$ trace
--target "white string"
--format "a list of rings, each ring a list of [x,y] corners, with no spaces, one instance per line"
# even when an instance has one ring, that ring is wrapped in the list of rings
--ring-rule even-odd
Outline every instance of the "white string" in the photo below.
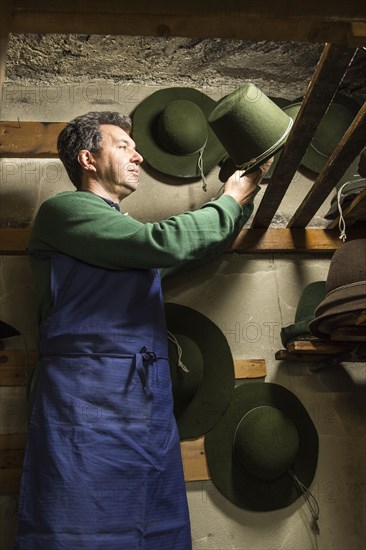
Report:
[[[341,203],[341,196],[343,188],[350,184],[352,182],[348,181],[341,186],[337,193],[337,206],[339,213],[339,218],[338,227],[339,225],[340,234],[339,239],[340,239],[344,242],[345,242],[347,238],[346,233],[346,224],[344,219],[343,214]]]
[[[181,360],[182,354],[182,349],[177,340],[175,336],[170,331],[166,331],[168,332],[168,339],[173,342],[176,346],[178,355],[178,367],[180,367],[184,372],[188,373],[190,371],[189,370],[184,364]]]
[[[288,472],[297,484],[302,492],[303,495],[310,509],[312,517],[311,528],[315,534],[320,535],[320,530],[318,522],[319,518],[319,511],[320,513],[319,505],[315,497],[307,487],[300,481],[292,470],[289,470]]]
[[[200,150],[198,160],[198,168],[200,172],[201,178],[203,183],[202,186],[203,191],[207,192],[207,181],[204,174],[203,167],[203,154],[205,147],[205,146]]]

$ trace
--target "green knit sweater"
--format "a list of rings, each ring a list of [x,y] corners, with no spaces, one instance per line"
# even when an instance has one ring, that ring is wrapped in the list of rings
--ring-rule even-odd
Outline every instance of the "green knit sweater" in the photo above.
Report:
[[[88,192],[63,192],[46,200],[41,207],[34,221],[29,243],[29,251],[44,250],[57,251],[91,264],[110,269],[141,269],[158,268],[163,277],[180,269],[205,263],[225,251],[253,212],[253,204],[249,203],[242,208],[231,196],[224,195],[215,201],[208,202],[195,212],[187,212],[156,223],[141,223],[109,206],[101,197]],[[40,324],[44,321],[51,306],[50,283],[50,260],[42,261],[31,259],[32,268],[38,296],[38,319]]]

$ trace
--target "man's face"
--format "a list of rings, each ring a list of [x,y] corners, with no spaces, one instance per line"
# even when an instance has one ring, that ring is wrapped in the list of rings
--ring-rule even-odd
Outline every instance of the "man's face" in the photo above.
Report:
[[[143,160],[142,156],[136,151],[134,142],[126,132],[117,126],[106,124],[100,125],[100,130],[102,137],[100,144],[100,150],[96,153],[92,153],[95,160],[96,175],[99,183],[108,191],[118,195],[120,201],[137,189],[139,181],[139,166]]]

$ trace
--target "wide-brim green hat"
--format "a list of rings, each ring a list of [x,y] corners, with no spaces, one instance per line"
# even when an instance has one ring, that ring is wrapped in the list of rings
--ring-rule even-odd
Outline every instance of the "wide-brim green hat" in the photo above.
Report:
[[[347,130],[360,108],[360,104],[356,101],[349,97],[341,94],[337,94],[324,115],[302,160],[301,164],[310,170],[318,174],[322,171],[329,158]]]
[[[315,311],[318,306],[325,297],[326,291],[326,280],[322,281],[316,281],[309,284],[303,289],[297,307],[295,315],[295,322],[281,329],[281,338],[282,344],[286,347],[287,344],[297,338],[311,335],[309,328],[309,323],[315,318]]]
[[[253,171],[282,148],[289,134],[293,121],[280,107],[253,84],[248,83],[221,99],[208,118],[209,124],[223,145],[228,155],[228,159],[223,163],[222,170],[225,174],[225,179],[229,172],[233,173],[236,169],[241,169],[245,172]],[[230,170],[227,170],[226,164],[230,166]]]
[[[224,157],[226,153],[221,144],[207,123],[207,119],[217,102],[197,89],[182,87],[174,87],[156,91],[145,99],[136,107],[132,116],[133,120],[133,137],[136,143],[136,147],[148,164],[156,170],[162,173],[181,178],[197,178],[208,174]]]
[[[310,487],[315,474],[318,456],[318,433],[306,409],[294,394],[280,385],[269,383],[245,383],[236,388],[230,405],[213,429],[205,437],[205,447],[208,467],[213,483],[222,494],[239,507],[257,511],[268,511],[286,507],[299,498],[306,488]]]
[[[322,119],[305,153],[300,165],[317,174],[321,172],[335,148],[352,122],[360,107],[357,101],[341,94],[337,94]],[[283,111],[295,120],[300,110],[303,98],[300,98],[289,105],[282,107]],[[281,153],[276,155],[271,167],[266,176],[268,178],[272,176]]]
[[[230,348],[225,336],[216,324],[199,312],[189,307],[167,302],[165,306],[167,325],[169,333],[169,356],[174,402],[174,411],[179,431],[180,439],[196,438],[208,432],[216,423],[228,406],[231,400],[235,384],[234,364]]]

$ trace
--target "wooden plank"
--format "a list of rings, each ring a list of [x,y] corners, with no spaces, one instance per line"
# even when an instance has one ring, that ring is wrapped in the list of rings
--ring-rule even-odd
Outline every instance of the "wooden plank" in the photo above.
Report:
[[[0,353],[0,386],[24,386],[27,382],[29,373],[35,365],[37,360],[37,352],[32,350],[2,350]]]
[[[339,248],[342,244],[339,238],[339,231],[324,229],[273,228],[266,229],[246,229],[242,230],[228,251],[228,253],[252,254],[261,253],[270,253],[274,252],[283,253],[303,253],[328,254],[332,253]],[[26,228],[0,228],[0,255],[25,255],[30,233],[30,229]],[[348,239],[359,238],[364,238],[364,228],[360,227],[350,227],[347,233]]]
[[[185,482],[191,481],[206,480],[210,479],[204,445],[204,436],[203,436],[194,440],[181,441],[181,449]]]
[[[248,360],[242,359],[234,360],[235,374],[236,379],[257,378],[266,377],[266,364],[265,360],[261,359],[252,359]]]
[[[12,121],[5,121],[0,123],[0,157],[39,158],[51,158],[58,157],[57,148],[57,139],[60,132],[65,126],[66,122],[34,122]]]
[[[295,341],[291,342],[287,345],[287,349],[289,353],[299,352],[303,354],[325,354],[325,355],[341,353],[350,349],[349,345],[338,342],[334,343],[320,340],[314,340]]]
[[[21,468],[10,468],[6,469],[0,470],[0,494],[15,494],[19,493],[22,470]]]
[[[224,10],[222,3],[214,0],[208,3],[203,0],[182,2],[154,1],[149,3],[145,0],[121,3],[111,0],[102,3],[81,1],[56,3],[47,3],[43,0],[16,0],[11,31],[17,33],[77,33],[116,34],[152,36],[174,36],[212,38],[216,37],[252,40],[292,40],[316,42],[331,41],[335,43],[362,45],[365,41],[361,26],[353,27],[353,23],[364,20],[364,15],[358,0],[345,3],[327,1],[325,6],[321,3],[311,0],[310,5],[290,4],[286,1],[259,3],[250,0],[240,4],[232,0],[225,2]]]
[[[362,150],[365,146],[366,124],[366,102],[365,102],[344,135],[342,139],[333,152],[323,170],[288,224],[288,228],[305,227],[334,188],[338,182],[341,175],[343,175],[352,162]]]
[[[342,215],[344,220],[346,224],[346,228],[361,219],[366,221],[366,189],[358,194],[346,208],[342,211]],[[327,229],[332,229],[338,227],[340,217],[338,215],[327,227]]]
[[[24,450],[26,444],[27,438],[27,434],[0,434],[0,451],[7,450],[12,450],[17,449]]]
[[[0,352],[0,386],[26,386],[28,374],[36,364],[38,353],[34,350],[4,350]],[[261,359],[234,359],[235,379],[254,378],[266,377],[266,367],[265,360]]]
[[[269,253],[314,253],[318,255],[323,254],[331,254],[343,244],[339,237],[339,232],[335,230],[316,229],[282,228],[274,228],[270,227],[269,229],[246,229],[242,230],[230,248],[230,252],[234,252],[242,254]],[[347,232],[348,239],[357,238],[362,238],[364,235],[364,228],[352,227]]]
[[[24,255],[28,252],[26,251],[30,234],[30,229],[26,228],[0,228],[0,254],[5,255]]]
[[[318,126],[334,96],[357,50],[355,50],[332,44],[326,44],[294,123],[273,173],[252,222],[251,228],[263,228],[268,227],[280,204],[289,186]],[[296,227],[303,227],[300,223]]]

